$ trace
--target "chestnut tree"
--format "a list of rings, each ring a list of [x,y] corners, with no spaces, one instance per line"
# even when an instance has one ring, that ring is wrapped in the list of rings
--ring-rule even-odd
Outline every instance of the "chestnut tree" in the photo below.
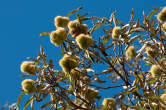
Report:
[[[48,36],[52,44],[61,50],[61,59],[59,59],[59,65],[62,69],[58,70],[54,65],[58,65],[52,60],[56,58],[49,59],[44,51],[44,47],[41,46],[36,58],[30,58],[27,60],[23,61],[20,67],[25,78],[22,82],[22,92],[18,98],[17,105],[18,106],[24,94],[28,95],[29,99],[25,104],[23,109],[30,105],[33,110],[35,109],[33,103],[43,102],[46,104],[40,105],[41,109],[47,107],[51,109],[60,110],[117,110],[115,109],[126,110],[130,109],[135,110],[143,110],[147,109],[152,110],[166,110],[166,90],[165,92],[166,75],[166,6],[161,9],[155,8],[148,14],[143,13],[142,17],[142,21],[134,16],[134,10],[131,11],[131,16],[126,24],[116,17],[117,10],[111,14],[110,18],[93,16],[89,16],[88,13],[80,13],[81,7],[72,11],[65,16],[55,16],[54,23],[56,29],[51,32],[44,32],[36,36]],[[108,97],[101,92],[106,90],[113,94]],[[111,89],[117,89],[119,92],[114,93]],[[33,76],[33,79],[30,79],[29,76]]]

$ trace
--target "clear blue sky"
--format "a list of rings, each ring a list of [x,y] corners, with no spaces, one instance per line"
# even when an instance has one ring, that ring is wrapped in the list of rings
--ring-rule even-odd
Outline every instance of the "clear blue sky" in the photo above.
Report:
[[[45,37],[38,38],[38,37],[34,36],[42,32],[49,32],[55,29],[53,24],[53,18],[58,15],[66,16],[71,10],[78,8],[80,6],[84,7],[83,12],[89,12],[89,15],[93,15],[103,17],[108,17],[109,19],[111,13],[116,9],[118,10],[117,17],[123,21],[128,21],[130,13],[132,8],[134,8],[136,13],[134,15],[143,17],[142,16],[143,9],[147,15],[152,10],[152,6],[159,7],[166,6],[166,0],[0,0],[0,57],[1,61],[0,66],[0,75],[1,73],[0,82],[0,105],[8,102],[10,104],[16,101],[18,96],[20,92],[22,78],[17,75],[21,75],[20,69],[20,65],[22,61],[26,60],[26,57],[36,57],[38,51],[41,43],[45,49],[47,53],[54,61],[54,63],[57,62],[55,66],[59,66],[58,61],[60,57],[55,57],[57,54],[59,49],[53,45],[49,43],[49,38]]]

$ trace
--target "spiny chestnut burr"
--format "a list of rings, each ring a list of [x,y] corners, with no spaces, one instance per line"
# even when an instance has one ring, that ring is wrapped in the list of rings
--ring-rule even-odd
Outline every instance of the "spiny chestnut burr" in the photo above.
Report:
[[[146,53],[148,57],[153,58],[157,56],[158,54],[158,50],[154,48],[150,47],[146,47]]]
[[[152,65],[151,69],[150,70],[151,75],[152,73],[152,77],[159,77],[161,75],[162,71],[158,65]]]
[[[91,36],[83,34],[81,34],[76,37],[76,41],[78,45],[81,49],[86,49],[93,44],[93,38]]]
[[[78,58],[70,55],[64,55],[64,56],[59,62],[59,63],[61,67],[65,73],[68,73],[73,69],[78,66],[79,63],[78,60],[75,60]]]
[[[165,7],[161,10],[162,11],[158,13],[157,18],[160,23],[165,22],[166,20],[166,7]]]
[[[84,33],[82,34],[87,34],[88,30],[88,26],[86,24],[82,24],[76,20],[72,21],[70,21],[68,25],[70,35],[71,33],[73,38],[74,36],[74,38],[78,36],[79,34]]]
[[[113,28],[112,33],[112,38],[115,39],[119,38],[120,32],[121,32],[121,28],[118,26],[117,26]]]
[[[26,79],[22,81],[22,88],[25,93],[30,94],[35,92],[35,88],[34,83],[36,82],[31,79]]]
[[[35,75],[35,73],[36,73],[38,69],[37,65],[33,62],[29,61],[26,61],[22,62],[22,63],[20,67],[21,71],[21,72],[26,73],[29,75]]]
[[[65,29],[63,28],[59,28],[55,31],[52,31],[50,35],[50,39],[51,43],[55,45],[56,46],[60,46],[66,38],[67,37],[67,33]]]
[[[67,26],[69,22],[69,18],[67,17],[57,16],[54,18],[55,24],[55,25],[57,28],[60,27],[67,27]]]
[[[104,98],[103,102],[102,103],[102,110],[115,110],[116,102],[117,101],[113,98]]]
[[[126,51],[126,57],[130,58],[128,59],[133,59],[136,55],[137,54],[135,48],[134,50],[134,46],[130,46]]]

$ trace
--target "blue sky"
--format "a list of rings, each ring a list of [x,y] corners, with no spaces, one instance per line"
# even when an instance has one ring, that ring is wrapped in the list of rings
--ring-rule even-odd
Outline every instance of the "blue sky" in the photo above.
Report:
[[[8,102],[10,104],[16,101],[18,96],[20,92],[22,78],[17,75],[21,75],[20,69],[20,65],[22,61],[26,60],[26,57],[36,57],[41,44],[44,48],[47,54],[54,60],[55,66],[58,66],[58,61],[61,57],[55,57],[59,52],[58,48],[51,44],[48,37],[39,37],[34,36],[42,32],[49,32],[55,29],[53,22],[53,18],[58,15],[66,16],[71,10],[78,8],[80,6],[84,6],[83,12],[89,12],[90,17],[92,15],[103,17],[108,17],[109,19],[111,13],[116,9],[118,10],[117,17],[123,21],[128,21],[132,7],[135,9],[135,16],[142,16],[143,9],[147,15],[152,10],[152,6],[157,7],[161,7],[166,6],[166,0],[137,0],[139,1],[133,0],[0,0],[0,51],[1,49],[0,56],[1,61],[0,66],[0,70],[1,68],[0,75],[1,73],[0,82],[1,87],[0,94],[0,105]]]

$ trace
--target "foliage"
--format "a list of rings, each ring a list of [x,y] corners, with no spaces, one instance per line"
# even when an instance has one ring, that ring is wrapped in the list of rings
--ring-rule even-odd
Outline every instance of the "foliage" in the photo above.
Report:
[[[36,58],[30,58],[31,62],[33,62],[37,69],[34,71],[37,73],[22,75],[26,77],[34,76],[33,82],[34,80],[35,91],[30,94],[31,96],[25,104],[24,109],[30,104],[33,109],[33,103],[36,102],[49,101],[40,106],[42,108],[49,107],[50,109],[63,110],[111,110],[119,109],[123,110],[130,109],[138,110],[150,109],[157,110],[166,108],[165,88],[166,78],[166,49],[165,45],[166,41],[165,26],[163,24],[166,19],[166,8],[162,9],[154,8],[148,16],[143,13],[144,20],[141,22],[138,18],[134,18],[134,10],[132,10],[130,19],[127,24],[123,22],[115,17],[117,11],[113,12],[110,19],[93,16],[87,17],[87,13],[81,15],[78,13],[82,7],[81,7],[72,11],[65,17],[58,16],[55,20],[55,25],[57,28],[65,31],[44,32],[36,36],[50,36],[50,40],[56,47],[61,49],[61,53],[62,58],[59,63],[63,70],[57,70],[53,63],[52,59],[48,60],[42,46]],[[100,91],[107,90],[111,91],[112,87],[120,91],[111,97],[104,96]],[[27,94],[24,90],[18,99],[17,106],[18,106],[23,95]],[[76,15],[76,19],[68,21],[73,16]],[[156,18],[153,14],[159,13]],[[104,65],[101,69],[99,65]],[[50,96],[50,100],[46,98]],[[88,25],[82,23],[87,23],[88,20]],[[51,40],[56,39],[54,42]],[[103,32],[100,32],[101,28]]]

